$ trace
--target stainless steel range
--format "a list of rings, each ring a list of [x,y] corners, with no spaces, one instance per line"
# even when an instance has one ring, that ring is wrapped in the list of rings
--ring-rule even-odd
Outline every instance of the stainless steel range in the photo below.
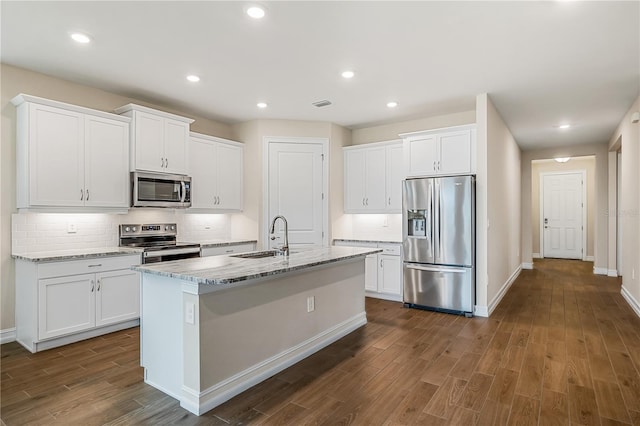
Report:
[[[119,245],[123,247],[134,247],[143,249],[143,264],[148,264],[166,261],[200,257],[200,245],[189,243],[177,243],[177,225],[174,223],[166,223],[164,224],[124,224],[119,226],[120,241]]]

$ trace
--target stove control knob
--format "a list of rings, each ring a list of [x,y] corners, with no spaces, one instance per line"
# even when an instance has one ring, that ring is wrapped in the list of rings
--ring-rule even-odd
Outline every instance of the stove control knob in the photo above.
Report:
[[[175,225],[172,225],[171,228],[172,231],[175,231],[175,227],[176,229]]]
[[[132,229],[133,232],[136,232],[137,231],[137,227],[134,226]]]
[[[130,232],[131,228],[129,227],[125,227],[125,232]]]
[[[169,226],[167,224],[165,227],[165,231],[168,231],[169,230]]]

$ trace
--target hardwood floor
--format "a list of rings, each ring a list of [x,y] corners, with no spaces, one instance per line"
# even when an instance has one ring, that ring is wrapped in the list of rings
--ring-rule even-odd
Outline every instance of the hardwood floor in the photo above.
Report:
[[[173,399],[143,383],[139,359],[139,329],[132,329],[32,355],[15,343],[2,345],[1,386],[1,416],[3,424],[126,425],[135,424],[224,425],[228,424],[337,425],[473,425],[640,425],[640,320],[620,296],[620,279],[592,275],[592,262],[545,260],[536,262],[534,270],[523,272],[490,318],[472,318],[401,308],[401,304],[373,299],[365,301],[369,324],[317,353],[200,417],[190,414]]]

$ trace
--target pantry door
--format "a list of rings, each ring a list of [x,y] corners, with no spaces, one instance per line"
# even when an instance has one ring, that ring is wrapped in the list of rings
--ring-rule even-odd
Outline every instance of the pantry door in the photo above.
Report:
[[[321,247],[327,244],[327,232],[328,198],[327,189],[328,183],[327,150],[329,142],[325,139],[293,138],[267,138],[268,159],[267,172],[267,201],[264,231],[266,246],[273,248],[282,246],[284,242],[284,227],[282,221],[278,219],[272,241],[269,227],[274,217],[281,214],[288,220],[289,244],[293,251],[297,247]]]
[[[545,173],[541,175],[543,193],[541,199],[543,203],[541,210],[542,244],[543,250],[542,257],[573,259],[584,259],[584,215],[586,200],[584,189],[585,175],[582,171],[563,173]]]

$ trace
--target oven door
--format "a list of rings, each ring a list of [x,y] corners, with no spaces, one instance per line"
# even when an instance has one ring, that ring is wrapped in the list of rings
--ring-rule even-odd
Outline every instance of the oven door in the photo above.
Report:
[[[181,248],[152,251],[143,252],[143,264],[148,264],[169,261],[200,257],[200,247],[190,247],[188,248]]]
[[[137,172],[132,172],[132,207],[154,207],[177,208],[186,208],[191,206],[190,196],[191,192],[191,178],[187,176],[164,174],[160,174]]]

